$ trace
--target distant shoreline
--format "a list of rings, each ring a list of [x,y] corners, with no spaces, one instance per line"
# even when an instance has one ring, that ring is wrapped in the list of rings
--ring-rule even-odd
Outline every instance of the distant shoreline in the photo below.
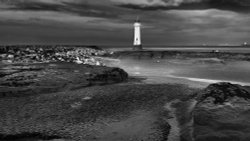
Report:
[[[156,48],[154,47],[161,48],[210,48],[208,47],[217,48],[250,48],[250,46],[227,46],[211,45],[204,46],[202,45],[144,45],[143,48]],[[117,45],[116,47],[115,45],[105,46],[107,45],[103,46],[100,45],[100,47],[106,47],[113,48],[111,47],[124,48],[130,48],[134,47],[131,45],[127,45],[121,46]]]
[[[48,46],[56,46],[73,47],[89,47],[93,46],[98,47],[110,49],[108,48],[131,48],[134,46],[132,45],[99,45],[77,44],[0,44],[0,47],[9,46]],[[250,48],[250,45],[245,46],[241,45],[143,45],[143,48],[156,48],[154,47],[161,48],[211,48],[209,47],[216,48]]]
[[[234,48],[225,47],[221,48],[217,47],[210,47],[204,48],[192,47],[188,48],[182,47],[177,48],[173,47],[166,48],[160,47],[157,47],[153,48],[143,48],[143,50],[134,51],[132,48],[113,48],[105,49],[114,52],[133,52],[137,53],[142,52],[169,52],[173,51],[178,52],[190,52],[197,53],[195,52],[212,53],[232,53],[249,54],[250,52],[250,48],[238,48],[234,47]]]

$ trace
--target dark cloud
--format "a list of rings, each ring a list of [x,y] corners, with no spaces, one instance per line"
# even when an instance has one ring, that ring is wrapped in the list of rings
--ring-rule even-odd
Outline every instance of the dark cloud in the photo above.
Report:
[[[250,21],[249,13],[250,9],[248,0],[158,0],[0,0],[0,43],[73,43],[86,44],[116,44],[131,45],[133,38],[133,21],[139,15],[143,26],[142,32],[143,36],[143,44],[187,44],[218,43],[230,41],[240,43],[249,39],[250,35],[249,27]]]
[[[15,4],[15,7],[8,8],[11,10],[23,10],[38,11],[64,11],[68,9],[66,6],[54,4],[41,3],[37,2],[32,2],[28,3],[21,3]]]
[[[109,6],[97,5],[86,3],[65,3],[67,6],[69,8],[64,10],[67,12],[69,12],[84,16],[102,17],[107,18],[117,18],[121,12],[122,11],[116,11],[118,10],[113,7]]]
[[[115,7],[99,5],[94,4],[84,1],[65,1],[51,2],[40,0],[41,1],[31,0],[26,1],[18,0],[16,1],[0,0],[0,4],[7,4],[11,7],[5,8],[9,10],[24,11],[51,11],[69,13],[84,16],[96,17],[111,18],[117,18],[120,12],[114,11]]]
[[[144,5],[129,3],[118,4],[118,6],[125,8],[135,9],[142,10],[170,10],[174,9],[181,10],[194,10],[213,9],[228,10],[232,11],[241,12],[250,12],[250,1],[248,0],[183,0],[178,2],[180,3],[175,3],[171,4],[167,3],[170,0],[164,0],[161,2],[165,2],[166,4],[158,5]]]

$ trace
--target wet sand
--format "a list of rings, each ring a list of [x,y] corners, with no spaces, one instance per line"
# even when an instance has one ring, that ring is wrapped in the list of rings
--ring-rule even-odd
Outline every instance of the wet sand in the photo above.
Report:
[[[22,137],[36,138],[31,135],[39,132],[41,139],[45,139],[52,135],[56,137],[51,139],[82,140],[96,140],[103,141],[107,140],[111,141],[130,140],[154,140],[156,141],[167,140],[170,131],[170,124],[164,119],[168,118],[168,111],[164,107],[167,103],[173,100],[189,96],[189,94],[193,93],[195,90],[182,85],[172,84],[154,84],[137,84],[123,83],[112,85],[91,87],[68,92],[63,92],[15,98],[17,97],[0,99],[0,134],[1,140],[5,140],[22,139]]]
[[[170,124],[171,128],[169,133],[168,140],[173,141],[180,141],[180,129],[179,125],[180,126],[177,119],[176,114],[176,110],[172,105],[181,101],[177,100],[173,100],[175,101],[172,101],[168,103],[163,107],[167,108],[165,109],[169,111],[169,118],[167,120],[168,123]]]

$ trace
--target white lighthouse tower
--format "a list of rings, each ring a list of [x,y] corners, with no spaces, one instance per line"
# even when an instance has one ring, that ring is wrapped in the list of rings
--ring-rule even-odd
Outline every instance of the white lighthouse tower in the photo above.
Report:
[[[134,45],[133,49],[136,50],[142,50],[141,37],[141,24],[139,19],[137,16],[137,19],[134,24],[134,41],[133,45]]]

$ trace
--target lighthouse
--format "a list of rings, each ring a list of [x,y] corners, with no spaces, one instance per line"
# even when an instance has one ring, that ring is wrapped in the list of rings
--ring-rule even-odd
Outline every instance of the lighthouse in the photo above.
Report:
[[[138,17],[134,24],[134,41],[133,46],[134,44],[133,50],[142,50],[141,37],[141,24],[139,19]]]

